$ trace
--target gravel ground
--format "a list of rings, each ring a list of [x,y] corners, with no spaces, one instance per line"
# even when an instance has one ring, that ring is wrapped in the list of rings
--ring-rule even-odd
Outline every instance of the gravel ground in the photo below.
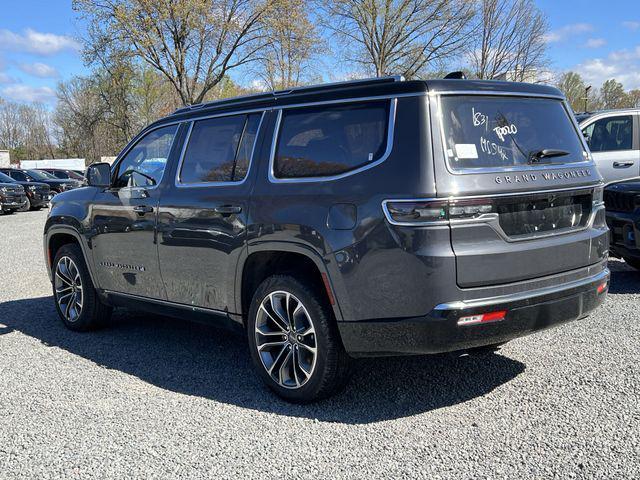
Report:
[[[613,272],[610,296],[604,306],[591,318],[509,343],[497,354],[484,357],[441,356],[359,361],[356,375],[344,394],[313,406],[292,406],[279,400],[264,389],[251,370],[249,355],[241,338],[208,327],[118,310],[110,327],[96,333],[78,334],[65,330],[55,314],[43,260],[41,234],[47,212],[32,212],[0,217],[0,478],[203,478],[265,478],[279,476],[302,478],[419,478],[509,478],[518,477],[638,478],[640,474],[640,354],[639,329],[640,274],[618,261],[610,262]]]

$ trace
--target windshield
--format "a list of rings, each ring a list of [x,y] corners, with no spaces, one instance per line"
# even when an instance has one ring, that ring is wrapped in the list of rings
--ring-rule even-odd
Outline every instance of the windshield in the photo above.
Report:
[[[27,170],[28,175],[32,177],[37,180],[49,180],[53,179],[58,180],[56,177],[46,172],[45,172],[38,170]]]
[[[1,172],[0,173],[0,183],[15,183],[15,180],[10,177],[7,175]]]
[[[543,98],[503,97],[484,95],[464,95],[462,96],[442,96],[441,101],[444,133],[449,165],[453,170],[468,169],[511,167],[532,164],[560,164],[585,161],[586,152],[565,108],[560,100]]]

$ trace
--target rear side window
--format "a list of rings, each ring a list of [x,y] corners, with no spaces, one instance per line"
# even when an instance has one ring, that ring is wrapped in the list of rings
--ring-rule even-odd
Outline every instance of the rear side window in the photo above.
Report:
[[[387,148],[387,141],[390,104],[388,100],[283,110],[274,163],[274,175],[278,178],[296,178],[329,176],[341,174],[379,160],[384,154]]]
[[[185,153],[179,177],[181,183],[189,184],[242,181],[247,174],[260,119],[262,114],[240,115],[213,118],[194,122]]]
[[[618,116],[600,119],[587,126],[583,131],[586,139],[592,152],[598,152],[628,150],[632,149],[633,125],[633,119],[631,115],[626,116]]]

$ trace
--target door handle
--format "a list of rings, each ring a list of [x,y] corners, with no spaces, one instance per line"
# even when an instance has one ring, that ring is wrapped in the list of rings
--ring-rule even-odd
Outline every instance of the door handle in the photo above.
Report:
[[[143,205],[139,205],[133,207],[134,212],[138,213],[139,215],[143,215],[147,213],[152,213],[154,210],[154,208],[150,206]]]
[[[214,208],[214,211],[222,215],[227,215],[238,214],[242,212],[242,207],[237,205],[221,205],[223,206],[218,206]]]
[[[613,167],[616,168],[626,168],[630,167],[634,165],[634,162],[613,162]]]

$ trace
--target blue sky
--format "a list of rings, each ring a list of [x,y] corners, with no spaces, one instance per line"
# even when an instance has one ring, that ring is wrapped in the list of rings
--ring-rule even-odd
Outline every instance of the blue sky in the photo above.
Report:
[[[0,97],[18,101],[42,101],[52,105],[55,100],[54,92],[57,82],[88,71],[83,65],[77,39],[82,33],[82,27],[71,8],[71,0],[4,0],[0,22]],[[598,86],[607,78],[616,78],[628,88],[640,88],[640,11],[637,0],[614,0],[607,2],[568,0],[537,0],[538,5],[548,16],[551,29],[547,39],[553,71],[577,70],[591,85]]]

